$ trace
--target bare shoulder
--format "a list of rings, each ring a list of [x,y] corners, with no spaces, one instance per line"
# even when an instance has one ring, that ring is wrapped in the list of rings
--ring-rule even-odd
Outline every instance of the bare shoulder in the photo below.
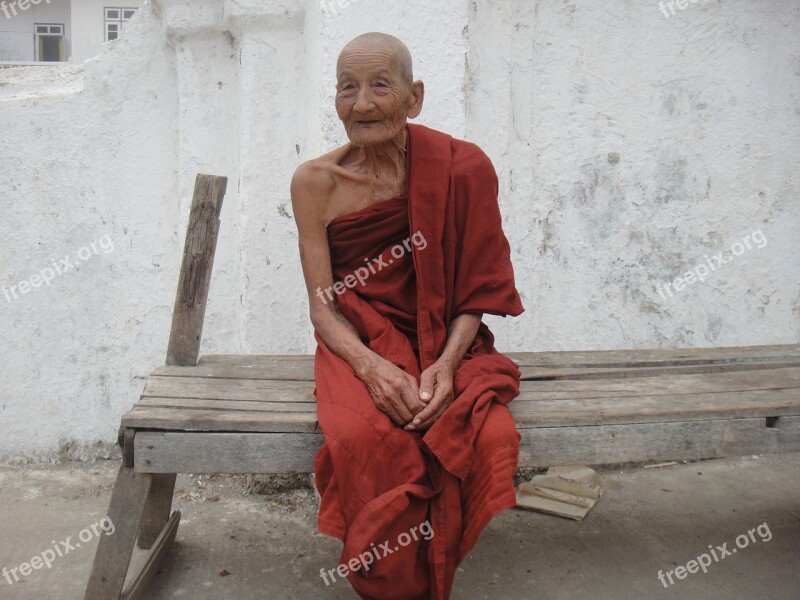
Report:
[[[324,155],[310,160],[303,163],[298,166],[293,175],[291,183],[291,188],[292,196],[304,197],[309,194],[316,196],[321,193],[325,193],[331,189],[333,185],[332,164]]]
[[[296,169],[292,178],[292,192],[297,191],[308,190],[318,193],[327,193],[334,187],[334,174],[342,170],[340,163],[347,151],[347,144],[303,163]]]

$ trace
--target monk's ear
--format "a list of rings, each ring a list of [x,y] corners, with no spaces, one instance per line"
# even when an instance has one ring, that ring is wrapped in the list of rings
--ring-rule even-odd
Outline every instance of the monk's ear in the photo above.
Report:
[[[408,111],[408,117],[413,119],[417,117],[421,112],[424,100],[424,83],[420,80],[410,83],[410,90]]]

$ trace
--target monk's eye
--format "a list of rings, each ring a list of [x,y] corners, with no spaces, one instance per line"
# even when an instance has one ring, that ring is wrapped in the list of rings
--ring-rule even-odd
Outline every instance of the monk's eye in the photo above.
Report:
[[[346,83],[348,84],[343,84],[339,86],[339,91],[342,92],[350,91],[356,88],[355,87],[352,83]]]

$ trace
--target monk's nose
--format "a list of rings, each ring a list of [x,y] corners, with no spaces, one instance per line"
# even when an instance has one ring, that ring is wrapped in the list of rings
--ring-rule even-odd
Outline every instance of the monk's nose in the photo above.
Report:
[[[361,113],[367,113],[373,108],[374,104],[372,92],[368,86],[364,86],[359,90],[354,107],[354,111]]]

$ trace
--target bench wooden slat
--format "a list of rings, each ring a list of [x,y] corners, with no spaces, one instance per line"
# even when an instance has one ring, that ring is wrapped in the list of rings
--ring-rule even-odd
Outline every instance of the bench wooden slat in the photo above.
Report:
[[[800,401],[796,390],[758,391],[671,395],[644,398],[529,400],[518,398],[511,403],[510,408],[518,428],[595,425],[719,419],[723,418],[768,417],[800,415]],[[315,404],[309,403],[285,403],[183,399],[147,399],[123,416],[123,424],[127,427],[229,431],[313,431],[317,429]],[[215,420],[219,420],[219,426],[208,426]],[[287,421],[294,425],[291,429],[285,429]]]
[[[621,377],[565,379],[549,381],[522,381],[520,396],[511,403],[511,411],[519,427],[595,426],[605,424],[643,423],[800,415],[800,366],[775,367],[774,363],[767,361],[761,363],[744,363],[740,369],[721,372],[686,373]],[[261,379],[251,377],[257,368],[274,369],[287,364],[310,366],[312,357],[272,357],[259,363],[246,356],[238,366],[232,357],[219,356],[196,367],[168,367],[181,370],[182,375],[153,375],[147,382],[141,401],[122,418],[123,426],[167,430],[269,432],[292,432],[317,431],[313,381]],[[214,364],[237,377],[194,377],[187,374]],[[765,358],[764,352],[739,351],[745,356]],[[751,370],[753,364],[763,368]]]
[[[777,369],[749,370],[718,373],[685,374],[667,376],[650,376],[634,378],[593,379],[523,382],[520,389],[525,391],[526,397],[545,399],[587,397],[643,396],[706,392],[719,392],[776,389],[800,388],[800,366]]]
[[[776,417],[800,415],[800,397],[796,390],[770,390],[762,391],[708,393],[657,396],[648,398],[528,400],[518,398],[509,405],[518,429],[541,427],[593,426],[607,424],[641,423],[755,417]],[[216,400],[176,399],[146,399],[122,417],[124,426],[157,429],[205,429],[217,431],[315,431],[317,427],[315,405],[311,403],[283,403]],[[286,430],[286,421],[291,421],[296,427]],[[219,426],[207,426],[215,420],[219,420]]]
[[[565,464],[596,464],[653,460],[671,460],[704,458],[748,454],[755,452],[800,452],[800,417],[782,417],[774,428],[767,428],[764,418],[679,422],[593,427],[564,427],[523,429],[518,467],[544,467]],[[135,440],[135,467],[138,472],[153,473],[191,472],[196,473],[280,473],[313,472],[314,457],[322,442],[321,433],[275,433],[268,435],[253,433],[197,433],[144,431],[137,433]]]
[[[758,370],[800,366],[800,359],[774,359],[756,361],[654,366],[572,367],[549,367],[520,365],[521,376],[522,380],[598,379],[603,378],[625,378],[711,372],[725,372],[737,370]],[[313,362],[309,360],[293,362],[289,368],[280,363],[269,363],[249,365],[215,364],[199,364],[194,367],[182,367],[164,366],[155,370],[152,376],[267,380],[279,382],[288,381],[313,381]]]
[[[543,366],[629,366],[633,365],[680,364],[735,361],[740,362],[768,359],[793,359],[800,358],[800,344],[786,344],[739,347],[633,349],[617,350],[561,351],[533,352],[505,352],[505,354],[520,364],[527,364]],[[313,362],[313,357],[309,355],[222,355],[210,354],[201,356],[198,364],[227,364],[231,365],[291,362],[298,361]]]
[[[300,413],[258,412],[234,412],[216,411],[208,409],[164,408],[152,408],[138,405],[122,416],[122,423],[124,427],[138,429],[153,429],[199,431],[281,432],[312,432],[318,430],[315,418],[310,418],[308,414]]]
[[[794,388],[800,388],[800,366],[774,369],[742,370],[719,373],[688,373],[674,374],[669,377],[655,375],[633,378],[584,379],[565,381],[521,381],[521,398],[541,399],[614,397],[619,396],[641,396],[705,392],[718,392]],[[221,399],[261,401],[314,401],[313,396],[309,397],[314,388],[313,382],[293,381],[281,381],[243,378],[233,379],[194,377],[172,377],[156,375],[148,379],[142,397],[164,397]]]
[[[523,381],[572,380],[592,379],[635,378],[652,376],[665,377],[685,374],[720,373],[738,371],[748,371],[795,367],[800,367],[800,358],[790,360],[776,360],[735,363],[737,362],[659,366],[613,367],[557,368],[520,365],[521,377]]]
[[[137,407],[159,408],[178,408],[245,412],[251,411],[273,413],[296,413],[303,414],[310,413],[316,416],[316,404],[313,400],[306,402],[275,402],[255,402],[244,400],[227,400],[184,398],[170,398],[148,397],[137,403]]]
[[[569,352],[507,353],[520,367],[523,379],[618,377],[637,377],[650,373],[657,375],[685,372],[703,372],[800,366],[800,345],[783,345],[746,348],[686,349]],[[204,377],[237,379],[244,378],[283,381],[313,381],[313,355],[206,355],[201,357],[197,365],[190,367],[163,366],[156,369],[152,375],[182,377]]]
[[[656,460],[700,459],[763,453],[792,452],[800,450],[800,417],[783,417],[779,420],[780,428],[766,428],[766,420],[758,418],[676,422],[644,423],[625,425],[599,425],[588,427],[549,427],[519,430],[522,435],[519,464],[529,466],[549,466],[553,464],[602,464]]]
[[[509,406],[518,428],[545,426],[568,426],[660,422],[753,417],[800,415],[800,402],[796,390],[772,390],[768,391],[731,392],[671,395],[642,398],[529,401],[514,400]]]
[[[731,362],[740,363],[764,360],[790,360],[800,358],[800,344],[744,347],[698,348],[676,348],[573,351],[541,352],[510,352],[504,353],[520,365],[564,367],[576,368],[583,367],[632,367],[719,363]]]
[[[280,381],[256,379],[229,379],[209,378],[152,376],[148,379],[142,397],[165,397],[188,398],[229,399],[259,401],[314,401],[313,393],[314,383],[306,381]]]

